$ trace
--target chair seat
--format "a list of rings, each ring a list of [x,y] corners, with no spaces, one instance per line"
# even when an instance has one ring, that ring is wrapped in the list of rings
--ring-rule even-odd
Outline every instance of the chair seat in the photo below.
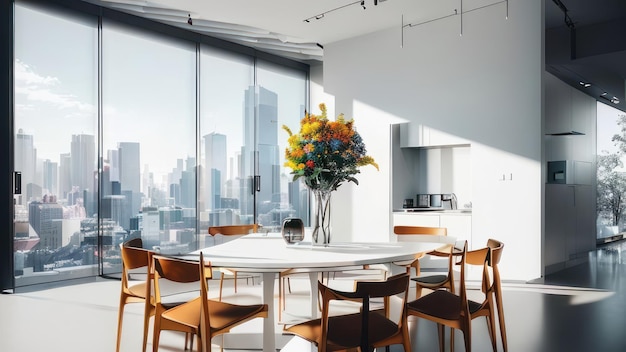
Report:
[[[209,309],[211,316],[210,322],[212,330],[223,330],[239,324],[244,318],[252,317],[261,312],[265,309],[263,304],[253,305],[247,305],[241,306],[213,300],[208,300]],[[189,327],[196,327],[200,325],[201,297],[196,298],[196,299],[174,307],[166,311],[163,315],[163,317]],[[194,317],[191,321],[189,317]]]
[[[349,314],[329,317],[327,341],[328,350],[342,350],[359,345],[362,318],[359,313]],[[368,337],[371,344],[384,340],[397,333],[398,329],[398,325],[386,318],[382,310],[370,311],[369,317],[370,321]],[[321,342],[321,319],[314,319],[286,328],[285,331],[296,335],[309,341],[314,341],[319,345]]]
[[[131,295],[138,297],[145,298],[146,294],[146,282],[141,282],[143,283],[137,283],[133,285],[128,287],[128,290]]]
[[[458,319],[460,312],[461,301],[460,297],[447,291],[441,290],[437,290],[414,301],[407,303],[408,308],[412,311],[449,320],[454,320]],[[437,309],[433,309],[433,307],[437,307]]]
[[[434,285],[438,286],[447,281],[448,280],[448,276],[444,274],[440,274],[438,275],[432,275],[416,277],[411,279],[411,280],[416,282],[422,285],[423,286],[430,285]]]

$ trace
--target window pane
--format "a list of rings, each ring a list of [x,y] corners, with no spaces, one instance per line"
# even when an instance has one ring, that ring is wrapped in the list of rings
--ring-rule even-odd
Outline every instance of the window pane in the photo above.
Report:
[[[97,31],[95,19],[85,19],[27,6],[15,4],[15,170],[22,173],[21,186],[22,193],[15,196],[15,239],[14,254],[16,287],[25,285],[97,275],[97,233],[87,225],[93,223],[98,211],[94,200],[96,163],[97,91]]]
[[[103,224],[103,241],[112,245],[111,257],[116,254],[117,246],[120,242],[133,237],[142,237],[144,248],[151,248],[167,254],[187,252],[196,248],[196,118],[195,103],[196,85],[195,45],[179,41],[175,42],[107,22],[103,24],[102,45],[103,60],[102,75],[103,120],[102,125],[103,170],[101,176],[101,216]]]
[[[258,219],[261,225],[279,230],[285,217],[293,216],[301,218],[308,224],[309,214],[308,191],[300,181],[292,182],[291,170],[284,166],[288,135],[281,127],[286,124],[292,131],[298,131],[305,110],[307,81],[305,72],[290,69],[261,61],[257,65],[258,107],[258,175],[261,175],[261,190],[257,193]]]
[[[254,90],[254,68],[252,58],[239,56],[203,46],[201,50],[201,90],[200,108],[201,114],[200,126],[201,144],[201,161],[203,172],[201,178],[202,188],[200,218],[200,233],[206,234],[208,226],[254,223],[253,209],[252,178],[253,137],[254,125],[250,116],[254,116],[254,101],[249,101],[249,92]]]

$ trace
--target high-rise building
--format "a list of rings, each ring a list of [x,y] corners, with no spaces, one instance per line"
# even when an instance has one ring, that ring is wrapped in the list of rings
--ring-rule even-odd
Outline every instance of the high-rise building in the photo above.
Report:
[[[120,180],[122,190],[126,190],[138,193],[141,191],[140,184],[141,177],[140,176],[140,144],[135,142],[118,142],[119,172],[119,182]]]
[[[225,182],[227,177],[227,139],[226,135],[215,133],[211,133],[204,136],[205,156],[205,164],[207,172],[205,172],[205,189],[206,193],[205,204],[212,210],[221,208],[220,199],[222,196],[222,182]]]
[[[58,190],[58,194],[60,198],[67,198],[69,193],[72,191],[71,174],[71,157],[70,153],[62,153],[59,157],[58,184],[59,188]]]
[[[51,160],[47,159],[43,161],[43,184],[44,192],[48,194],[58,195],[58,163],[50,161]]]
[[[269,212],[273,209],[280,208],[280,164],[278,140],[278,95],[274,92],[262,87],[251,87],[246,91],[245,98],[245,126],[256,126],[256,131],[263,131],[263,133],[256,132],[254,139],[251,139],[250,129],[246,129],[245,141],[255,140],[258,157],[258,170],[256,175],[260,175],[260,185],[256,185],[258,190],[256,194],[256,204],[264,204],[263,209],[259,208],[258,214],[262,219],[263,213]],[[249,149],[246,153],[242,153],[242,157],[245,166],[253,156]],[[256,103],[257,111],[256,116],[250,114],[256,110],[249,106],[255,106]]]
[[[36,149],[35,149],[32,135],[25,134],[22,129],[19,129],[15,138],[15,154],[14,163],[15,171],[21,172],[22,176],[21,181],[21,185],[22,192],[26,192],[25,202],[34,197],[28,193],[27,185],[35,183],[36,167]]]
[[[38,201],[34,201],[29,204],[29,222],[31,226],[40,239],[39,248],[44,249],[56,249],[62,247],[63,242],[62,237],[61,221],[63,218],[63,210],[62,206],[56,203],[45,203]]]
[[[71,150],[71,170],[72,186],[78,186],[81,191],[86,190],[95,191],[92,189],[94,181],[93,179],[96,168],[96,163],[95,140],[93,135],[79,134],[81,135],[72,135]]]

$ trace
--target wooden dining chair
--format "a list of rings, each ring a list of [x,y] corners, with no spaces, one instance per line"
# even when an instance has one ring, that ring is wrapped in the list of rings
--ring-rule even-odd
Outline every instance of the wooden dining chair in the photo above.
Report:
[[[504,351],[508,351],[504,318],[500,277],[498,266],[504,246],[503,242],[493,239],[489,239],[486,247],[467,252],[466,263],[469,266],[483,266],[481,288],[484,298],[482,302],[471,301],[470,310],[471,320],[482,316],[486,317],[493,351],[497,352],[497,344],[495,332],[495,315],[497,312],[501,339]],[[451,336],[451,351],[454,347],[453,336]]]
[[[439,248],[433,251],[418,254],[415,259],[410,261],[394,262],[395,265],[402,266],[406,268],[407,273],[411,274],[411,269],[415,271],[415,276],[411,280],[416,283],[416,294],[415,298],[421,297],[423,287],[433,290],[444,288],[454,292],[454,275],[453,266],[447,265],[447,273],[443,274],[422,274],[420,261],[424,260],[428,256],[434,258],[438,257],[443,258],[449,257],[450,244],[442,241],[444,244]],[[443,227],[404,226],[403,226],[394,226],[394,233],[398,236],[398,241],[409,240],[431,241],[434,236],[447,236],[447,228]],[[449,242],[455,239],[451,238]]]
[[[492,295],[487,295],[482,303],[468,299],[466,285],[466,268],[469,263],[475,263],[482,266],[483,270],[482,276],[484,281],[488,275],[488,270],[491,253],[491,248],[485,248],[467,253],[467,241],[462,241],[462,246],[456,245],[451,249],[450,264],[460,266],[459,294],[444,290],[438,290],[407,303],[407,314],[435,322],[438,327],[440,350],[443,351],[444,341],[443,327],[445,326],[462,331],[464,339],[465,348],[466,352],[471,352],[471,320],[479,316],[485,316],[482,307],[490,303]],[[493,316],[487,316],[493,348],[496,352],[493,336],[495,336]],[[454,350],[454,334],[450,335],[451,350]]]
[[[153,351],[157,351],[159,346],[160,332],[164,330],[180,331],[188,334],[197,336],[197,352],[210,351],[212,338],[229,332],[233,328],[255,318],[266,318],[268,314],[268,306],[263,304],[239,305],[208,299],[208,285],[207,280],[212,278],[212,269],[209,262],[205,262],[203,254],[201,252],[199,262],[183,260],[169,257],[164,257],[157,255],[153,256],[155,304],[156,309],[153,339]],[[199,295],[194,299],[185,303],[169,309],[162,302],[161,287],[159,282],[162,278],[180,284],[199,283]],[[221,347],[223,351],[223,342]]]
[[[322,300],[322,317],[293,325],[283,327],[286,333],[293,334],[315,344],[320,352],[358,349],[362,351],[371,351],[375,348],[398,344],[403,345],[404,351],[411,351],[410,340],[406,320],[406,302],[408,291],[409,276],[405,272],[388,278],[384,281],[361,281],[357,282],[355,291],[351,292],[338,291],[318,282],[318,290]],[[355,313],[338,314],[330,309],[335,301],[352,301],[361,303]],[[390,318],[390,311],[391,297],[398,295],[400,302],[400,314],[397,320]],[[371,309],[372,299],[379,299],[383,298],[383,309]]]
[[[250,233],[254,233],[258,231],[260,225],[254,224],[246,224],[242,225],[234,225],[214,226],[208,227],[208,234],[214,237],[219,235],[230,237],[233,239]],[[220,272],[219,300],[222,300],[223,284],[226,275],[232,276],[234,280],[234,292],[237,293],[237,285],[238,275],[238,271],[231,268],[217,268]],[[247,280],[254,279],[253,275],[246,275]]]
[[[142,352],[146,350],[149,321],[150,317],[154,315],[154,305],[151,298],[151,285],[153,273],[151,264],[153,252],[143,248],[142,238],[135,238],[120,244],[120,249],[122,261],[122,270],[120,299],[118,311],[118,321],[116,347],[116,352],[120,351],[123,320],[125,306],[129,303],[144,303],[143,339]],[[143,280],[136,280],[134,284],[130,279],[131,272],[143,271],[135,275],[142,275]]]
[[[484,271],[487,276],[483,277],[481,288],[486,298],[481,304],[479,308],[477,308],[471,312],[473,319],[480,316],[484,316],[488,317],[488,323],[495,325],[494,316],[497,312],[501,340],[504,352],[508,351],[505,322],[502,299],[501,280],[498,265],[502,256],[504,245],[502,242],[494,239],[489,239],[486,248],[490,251],[489,255],[488,266],[489,271]],[[467,263],[471,265],[481,265],[480,261],[483,254],[481,252],[486,249],[481,249],[468,252]],[[495,339],[495,335],[491,335],[495,352],[497,343]],[[490,333],[495,332],[495,326],[489,326]],[[475,256],[473,252],[477,252]]]

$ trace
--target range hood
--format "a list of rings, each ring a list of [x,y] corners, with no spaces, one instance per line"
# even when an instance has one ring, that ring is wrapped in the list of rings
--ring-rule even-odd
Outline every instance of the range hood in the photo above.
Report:
[[[585,135],[585,133],[574,131],[565,131],[567,132],[550,133],[545,135],[557,136],[561,136],[578,135]]]

